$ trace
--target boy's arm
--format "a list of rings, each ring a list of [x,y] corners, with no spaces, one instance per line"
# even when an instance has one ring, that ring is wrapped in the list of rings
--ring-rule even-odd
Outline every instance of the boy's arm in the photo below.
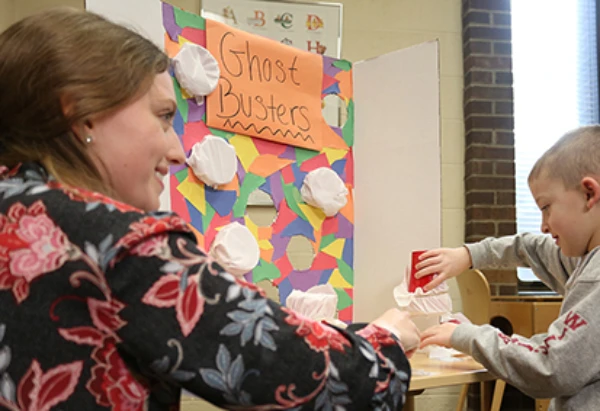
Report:
[[[574,395],[593,380],[597,379],[600,372],[600,358],[598,347],[600,336],[599,318],[597,302],[600,297],[600,282],[578,282],[570,291],[569,296],[579,300],[576,305],[569,304],[569,309],[551,324],[547,333],[536,335],[529,339],[517,335],[509,336],[490,326],[459,325],[451,335],[451,346],[474,357],[493,373],[530,396],[543,398]],[[582,358],[586,365],[582,367]]]
[[[498,238],[487,238],[478,243],[466,244],[472,259],[473,268],[486,269],[510,269],[518,267],[530,267],[539,279],[549,287],[559,293],[564,295],[566,282],[578,263],[580,258],[567,258],[561,253],[559,248],[551,237],[547,235],[526,233]]]

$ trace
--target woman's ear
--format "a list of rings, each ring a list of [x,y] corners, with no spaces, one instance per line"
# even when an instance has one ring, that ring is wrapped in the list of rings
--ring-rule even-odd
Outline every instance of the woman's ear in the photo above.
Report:
[[[85,140],[91,133],[92,124],[89,120],[85,120],[76,123],[71,126],[71,131],[80,141],[85,142]],[[61,107],[64,117],[68,120],[72,117],[74,109],[74,105],[73,100],[65,95],[60,98]]]
[[[586,196],[586,204],[589,210],[590,209],[597,204],[600,200],[600,184],[596,178],[589,176],[585,176],[581,181],[581,185],[583,189]]]

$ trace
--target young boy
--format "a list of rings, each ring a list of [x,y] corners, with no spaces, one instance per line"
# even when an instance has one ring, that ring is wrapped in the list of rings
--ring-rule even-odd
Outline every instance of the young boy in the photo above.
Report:
[[[519,266],[530,267],[543,282],[564,297],[559,318],[552,323],[547,332],[527,338],[517,335],[507,336],[489,325],[479,326],[468,324],[457,325],[448,323],[433,327],[423,332],[421,338],[421,347],[434,344],[455,348],[472,356],[493,373],[532,397],[553,398],[549,410],[600,410],[600,203],[600,126],[590,126],[578,129],[565,135],[536,162],[528,178],[529,187],[542,214],[541,230],[545,235],[528,233],[500,238],[491,238],[459,248],[430,250],[422,256],[417,277],[434,273],[440,273],[426,288],[431,288],[471,267],[476,268],[505,269]]]

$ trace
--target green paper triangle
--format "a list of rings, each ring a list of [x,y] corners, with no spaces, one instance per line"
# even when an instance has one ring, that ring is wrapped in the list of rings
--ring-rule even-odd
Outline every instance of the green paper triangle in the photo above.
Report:
[[[187,12],[176,7],[173,7],[174,13],[175,21],[178,26],[182,28],[186,27],[190,27],[202,30],[205,30],[205,19],[200,16],[199,15]]]
[[[275,264],[266,262],[265,260],[261,258],[260,263],[252,272],[252,279],[254,284],[266,279],[269,280],[273,280],[281,277],[281,273]]]
[[[336,292],[338,297],[338,301],[337,308],[338,310],[342,310],[352,305],[353,304],[353,300],[352,299],[347,293],[344,289],[338,288],[334,288]]]
[[[341,259],[337,259],[338,267],[340,273],[346,282],[351,285],[355,285],[354,284],[353,280],[354,274],[352,267],[348,265],[345,261]]]
[[[330,234],[325,236],[324,236],[321,238],[321,242],[319,248],[319,250],[322,250],[332,243],[332,242],[336,240],[335,234]]]
[[[348,113],[348,117],[346,122],[342,129],[342,135],[344,140],[349,147],[353,147],[354,137],[354,104],[353,100],[350,100],[347,109]]]
[[[178,171],[175,175],[179,183],[182,183],[188,176],[189,172],[189,168],[186,167],[185,169]]]
[[[300,166],[303,162],[316,156],[320,154],[320,152],[297,147],[295,147],[296,159],[298,166]]]
[[[206,203],[206,215],[204,215],[202,219],[203,229],[202,233],[207,233],[209,225],[213,218],[216,212],[214,208],[207,202]],[[209,245],[205,243],[205,247],[207,247],[207,249]]]
[[[284,184],[283,187],[284,195],[289,208],[296,214],[304,220],[309,221],[300,208],[297,204],[303,203],[301,195],[297,189],[294,184]]]
[[[243,217],[245,213],[249,196],[253,191],[265,183],[266,179],[265,178],[248,172],[245,176],[241,186],[239,195],[233,208],[233,214],[235,218]]]
[[[183,97],[181,93],[181,89],[178,83],[174,77],[173,79],[174,89],[176,97],[177,107],[185,124],[188,122],[189,107],[187,101]]]
[[[229,132],[222,130],[213,128],[209,128],[210,131],[212,135],[224,138],[224,139],[228,140],[234,136],[235,134],[236,133]]]
[[[352,63],[346,60],[335,60],[332,65],[335,67],[340,69],[344,71],[350,71],[352,67]]]

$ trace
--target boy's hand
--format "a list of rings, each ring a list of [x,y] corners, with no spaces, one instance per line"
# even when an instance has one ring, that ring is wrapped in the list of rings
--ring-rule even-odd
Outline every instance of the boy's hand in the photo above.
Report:
[[[421,334],[421,339],[420,348],[423,348],[429,345],[439,345],[444,347],[451,348],[450,342],[452,334],[458,325],[454,323],[445,323],[438,325],[434,326],[427,329]]]
[[[416,266],[418,271],[414,274],[416,278],[431,274],[437,274],[433,280],[424,287],[426,292],[436,287],[446,280],[456,276],[471,267],[472,263],[470,253],[466,247],[459,247],[457,248],[443,248],[428,250],[420,256],[420,261]]]

